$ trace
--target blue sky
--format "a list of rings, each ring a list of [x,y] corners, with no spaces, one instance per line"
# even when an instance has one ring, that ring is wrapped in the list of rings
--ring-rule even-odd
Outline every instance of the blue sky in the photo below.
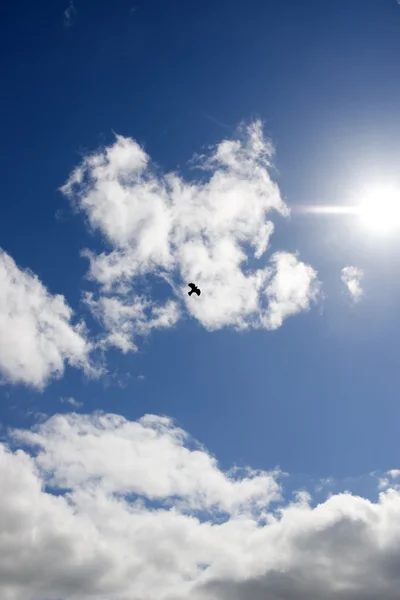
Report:
[[[400,7],[395,0],[201,2],[57,2],[8,3],[1,20],[3,155],[0,167],[1,216],[0,223],[0,416],[5,480],[18,487],[18,463],[52,492],[38,494],[39,520],[20,532],[25,546],[27,531],[67,517],[46,510],[60,490],[69,489],[75,508],[107,546],[102,500],[118,503],[126,521],[133,494],[159,507],[182,496],[181,519],[222,511],[240,538],[243,525],[235,510],[248,511],[257,527],[265,509],[284,528],[304,518],[303,542],[317,556],[313,526],[340,513],[353,544],[366,544],[349,515],[356,515],[369,528],[368,511],[396,520],[400,514],[397,441],[400,415],[398,353],[399,258],[400,138]],[[206,542],[192,564],[208,563],[209,576],[176,559],[174,577],[163,586],[141,579],[136,598],[180,598],[191,592],[195,598],[292,598],[291,581],[278,582],[267,573],[282,567],[311,573],[314,564],[287,558],[282,547],[278,565],[268,556],[276,534],[265,532],[263,557],[231,572],[208,549],[237,543],[214,526],[214,541]],[[39,583],[27,587],[9,570],[2,594],[5,599],[33,598],[132,598],[130,584],[102,556],[89,568],[70,539],[75,564],[67,581],[40,570]],[[343,590],[351,589],[351,577],[342,573],[333,541],[326,552],[331,565],[322,594],[312,575],[302,593],[308,598],[336,598],[331,582],[343,576]],[[162,543],[148,512],[139,515],[154,544]],[[380,562],[386,587],[376,587],[375,594],[390,600],[391,575]],[[200,458],[180,436],[176,425],[201,444]],[[235,464],[258,471],[247,480],[229,473]],[[190,279],[200,284],[203,296],[188,298],[186,286]],[[39,552],[45,566],[51,543],[44,535]],[[305,489],[315,494],[307,500],[301,494],[293,509],[291,494]],[[363,569],[355,572],[369,590],[367,557]],[[282,502],[282,520],[269,510],[269,502]],[[120,540],[121,558],[132,548],[125,538]],[[281,480],[272,470],[284,471],[281,500],[277,493]],[[230,565],[243,564],[240,545]],[[91,476],[102,482],[94,498]],[[154,485],[168,471],[170,483]],[[34,454],[33,443],[42,444],[43,454]],[[348,488],[355,494],[348,499],[338,493]],[[159,558],[145,556],[157,571]],[[324,517],[312,511],[320,500]],[[101,584],[98,573],[104,570],[110,577]],[[258,588],[245,587],[256,576]],[[176,443],[182,456],[167,449]],[[71,532],[80,529],[71,515]],[[29,485],[17,494],[31,494]]]

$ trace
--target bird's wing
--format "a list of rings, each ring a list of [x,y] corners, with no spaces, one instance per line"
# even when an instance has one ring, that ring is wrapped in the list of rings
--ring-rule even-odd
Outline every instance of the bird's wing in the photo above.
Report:
[[[192,289],[195,289],[196,287],[194,283],[189,283],[188,286],[189,287]]]

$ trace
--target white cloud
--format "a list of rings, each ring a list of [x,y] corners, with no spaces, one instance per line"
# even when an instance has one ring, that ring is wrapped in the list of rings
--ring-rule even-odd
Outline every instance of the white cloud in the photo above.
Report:
[[[79,408],[83,406],[83,403],[78,401],[72,397],[67,397],[63,398],[64,397],[60,398],[60,401],[65,404],[69,404],[71,406],[75,408]]]
[[[0,595],[4,600],[97,599],[103,600],[183,600],[189,597],[195,600],[359,600],[372,599],[393,600],[398,597],[398,559],[400,547],[400,494],[392,488],[381,494],[377,503],[348,494],[333,495],[325,502],[313,508],[306,493],[298,493],[293,503],[282,503],[275,511],[271,502],[279,500],[278,474],[252,471],[224,473],[213,458],[167,418],[148,415],[136,422],[130,422],[116,415],[72,415],[54,416],[33,431],[18,430],[12,436],[12,451],[0,443],[0,476],[2,483],[0,503]],[[33,457],[18,447],[18,443],[36,448]]]
[[[51,484],[65,488],[76,488],[98,479],[97,487],[106,493],[138,494],[152,500],[165,501],[169,499],[179,500],[179,506],[194,510],[209,510],[213,508],[232,513],[257,505],[265,508],[270,501],[279,497],[279,488],[272,474],[248,473],[246,477],[237,480],[224,474],[219,470],[216,460],[205,452],[199,445],[191,451],[184,445],[189,441],[186,433],[167,418],[147,415],[137,422],[132,423],[117,415],[98,414],[93,416],[72,414],[68,415],[57,415],[38,427],[37,432],[21,431],[14,432],[17,439],[37,445],[40,449],[36,459],[37,466],[51,475]]]
[[[400,470],[396,469],[392,469],[385,473],[385,477],[378,478],[378,490],[384,490],[388,488],[392,488],[400,491],[400,485],[392,481],[400,478]]]
[[[89,156],[74,170],[61,190],[86,215],[91,228],[104,236],[111,249],[98,255],[87,250],[83,253],[90,261],[89,276],[100,284],[102,296],[93,306],[96,314],[111,331],[107,341],[125,350],[134,349],[137,318],[143,299],[134,294],[134,283],[139,276],[152,275],[164,278],[171,286],[175,295],[186,307],[187,311],[209,330],[228,326],[277,328],[286,317],[309,307],[310,302],[316,298],[316,272],[293,255],[277,252],[268,267],[264,258],[274,227],[270,215],[288,216],[289,210],[269,172],[273,153],[272,147],[263,137],[261,123],[257,122],[246,128],[242,127],[236,140],[224,140],[204,156],[197,156],[194,162],[200,169],[201,179],[186,181],[176,173],[163,174],[152,166],[149,156],[134,140],[117,135],[114,144]],[[199,298],[188,297],[186,283],[194,280],[203,292]],[[113,315],[119,305],[118,316],[110,320],[109,297],[113,299]],[[269,308],[264,307],[266,298],[272,302]],[[292,287],[293,276],[300,286]],[[173,325],[177,319],[169,318],[167,322]],[[141,328],[146,318],[139,318]]]
[[[108,333],[103,341],[103,345],[113,346],[120,349],[124,353],[138,350],[133,340],[135,335],[146,336],[153,329],[159,329],[171,327],[178,321],[179,313],[177,302],[169,301],[163,305],[156,305],[145,298],[136,296],[130,304],[128,300],[116,296],[112,297],[102,296],[96,300],[92,294],[85,294],[85,301],[87,305],[109,333]]]
[[[348,291],[354,302],[358,302],[361,298],[363,294],[363,290],[361,286],[361,281],[364,275],[363,270],[359,268],[353,266],[349,266],[342,269],[341,276],[341,280],[346,286]]]
[[[21,383],[39,388],[43,388],[49,379],[61,377],[66,362],[75,367],[84,369],[88,373],[95,373],[88,360],[91,347],[87,339],[85,323],[71,324],[73,313],[62,295],[53,295],[45,288],[36,275],[27,270],[21,271],[10,256],[0,249],[0,374],[3,380],[13,383]]]
[[[72,25],[72,22],[74,17],[77,13],[73,0],[70,0],[68,7],[64,10],[64,25],[67,29],[68,28]]]
[[[299,261],[295,255],[282,252],[273,255],[270,262],[273,264],[272,276],[265,291],[269,301],[268,308],[264,318],[268,328],[275,329],[281,326],[284,319],[289,316],[305,310],[309,309],[311,301],[315,301],[319,293],[320,289],[316,271],[310,266]]]

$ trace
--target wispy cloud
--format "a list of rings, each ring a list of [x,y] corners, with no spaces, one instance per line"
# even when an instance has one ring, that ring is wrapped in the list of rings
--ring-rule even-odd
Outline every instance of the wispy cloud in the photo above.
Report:
[[[363,270],[359,268],[353,266],[349,266],[342,269],[341,275],[341,279],[347,288],[349,294],[354,301],[354,302],[358,302],[361,298],[363,294],[363,290],[361,286],[361,282],[364,275]]]
[[[90,226],[104,235],[113,250],[97,254],[87,250],[83,253],[90,261],[90,277],[100,285],[100,294],[87,297],[88,304],[109,332],[106,341],[126,351],[136,349],[134,337],[155,327],[174,325],[184,305],[188,312],[210,331],[229,326],[239,329],[251,327],[277,328],[289,316],[308,309],[317,296],[317,273],[312,267],[301,262],[297,255],[280,252],[275,253],[268,264],[265,259],[274,227],[271,216],[286,217],[290,212],[269,172],[272,167],[273,147],[263,136],[261,122],[256,122],[248,126],[239,128],[236,139],[225,139],[202,156],[197,156],[193,162],[202,172],[202,179],[188,181],[176,173],[162,174],[152,166],[150,158],[134,140],[118,135],[113,145],[87,156],[73,172],[61,190],[87,216]],[[162,276],[170,285],[175,299],[153,309],[153,300],[135,294],[135,282],[144,275]],[[197,299],[188,298],[186,284],[194,280],[203,294]]]
[[[110,297],[102,296],[97,300],[93,299],[93,294],[86,294],[84,298],[85,303],[108,332],[101,343],[102,347],[112,346],[118,348],[124,353],[138,350],[134,340],[134,336],[146,336],[152,330],[172,327],[180,317],[177,302],[169,301],[163,305],[158,305],[144,298],[137,297],[131,302],[120,297]]]
[[[396,469],[392,469],[385,473],[384,476],[378,479],[378,489],[384,490],[390,487],[396,489],[400,492],[400,485],[396,481],[400,476],[400,470]]]
[[[75,8],[73,0],[70,0],[68,7],[64,10],[64,25],[67,29],[68,28],[72,25],[74,19],[77,14],[76,8]]]
[[[79,408],[83,406],[83,402],[79,402],[72,397],[61,397],[60,400],[62,403],[67,404],[75,408]]]

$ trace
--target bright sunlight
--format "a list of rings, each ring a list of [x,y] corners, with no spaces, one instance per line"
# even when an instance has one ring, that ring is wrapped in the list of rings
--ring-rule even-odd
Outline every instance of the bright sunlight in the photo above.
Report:
[[[389,233],[400,227],[400,191],[393,188],[381,187],[373,190],[369,193],[366,198],[362,201],[358,211],[362,222],[371,232],[379,234]]]

